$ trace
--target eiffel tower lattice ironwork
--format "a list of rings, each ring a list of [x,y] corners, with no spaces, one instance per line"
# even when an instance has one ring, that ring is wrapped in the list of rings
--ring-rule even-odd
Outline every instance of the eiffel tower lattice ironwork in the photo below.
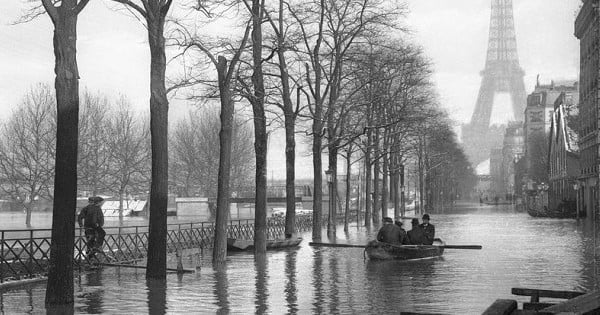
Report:
[[[490,126],[495,93],[500,92],[510,92],[512,103],[512,110],[516,120],[522,120],[523,114],[526,104],[526,97],[523,77],[524,73],[519,64],[513,14],[512,0],[491,0],[491,17],[489,29],[489,38],[485,69],[481,72],[482,80],[475,108],[470,123],[463,127],[463,142],[468,156],[475,165],[489,158],[490,150],[501,146],[503,137],[504,126]]]

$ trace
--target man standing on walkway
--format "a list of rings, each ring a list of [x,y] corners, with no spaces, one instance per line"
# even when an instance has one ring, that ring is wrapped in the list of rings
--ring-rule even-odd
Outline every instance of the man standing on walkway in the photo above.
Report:
[[[104,202],[103,197],[96,196],[88,198],[89,204],[80,211],[77,220],[80,227],[85,227],[85,233],[87,249],[86,254],[87,252],[88,257],[93,257],[96,251],[100,251],[105,237],[106,233],[103,229],[104,221],[104,216],[101,207]]]

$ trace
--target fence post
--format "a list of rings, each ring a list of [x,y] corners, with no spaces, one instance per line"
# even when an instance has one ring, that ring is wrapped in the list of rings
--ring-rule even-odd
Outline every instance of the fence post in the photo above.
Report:
[[[29,261],[34,260],[33,254],[34,256],[33,249],[33,237],[34,231],[32,228],[30,231],[29,249]]]

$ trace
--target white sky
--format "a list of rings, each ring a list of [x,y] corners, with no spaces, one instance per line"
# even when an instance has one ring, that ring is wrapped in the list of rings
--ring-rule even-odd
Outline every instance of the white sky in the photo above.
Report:
[[[480,82],[479,72],[484,68],[490,13],[490,0],[406,0],[410,10],[406,23],[411,30],[414,41],[423,46],[434,64],[435,78],[442,104],[457,122],[465,122],[469,120],[475,104]],[[105,0],[92,0],[80,16],[78,27],[78,60],[82,87],[112,95],[121,93],[127,96],[138,110],[148,109],[149,89],[149,58],[145,30],[140,23],[123,12],[114,12],[108,9],[115,5]],[[540,75],[542,82],[548,82],[552,79],[578,79],[578,41],[573,35],[573,25],[580,0],[514,0],[515,25],[520,63],[526,73],[525,82],[527,93],[531,92],[535,84],[536,75]],[[6,118],[28,88],[38,82],[53,83],[52,27],[48,17],[43,16],[28,24],[9,25],[18,19],[25,5],[23,0],[5,0],[0,15],[0,119]],[[179,117],[188,110],[181,102],[171,102],[170,111],[174,117]],[[282,157],[276,157],[274,163]]]

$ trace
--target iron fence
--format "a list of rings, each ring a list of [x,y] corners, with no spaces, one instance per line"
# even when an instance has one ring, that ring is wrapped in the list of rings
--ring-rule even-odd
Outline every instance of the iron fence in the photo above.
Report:
[[[29,229],[25,230],[0,230],[1,239],[0,246],[0,283],[10,280],[16,280],[44,275],[47,271],[50,253],[51,229]],[[123,264],[128,263],[134,263],[144,258],[147,254],[148,238],[149,233],[148,226],[120,226],[118,227],[105,227],[106,235],[100,256],[107,262]],[[167,252],[172,253],[179,249],[202,248],[208,248],[212,247],[214,236],[214,222],[194,222],[186,223],[167,224]],[[227,234],[228,238],[254,239],[254,220],[236,220],[229,222]],[[87,249],[83,229],[77,229],[74,246],[74,262],[77,267],[89,263],[89,257],[85,254]],[[268,218],[267,236],[269,240],[283,237],[285,226],[285,218]],[[306,231],[312,229],[312,217],[308,215],[298,215],[295,221],[296,231]]]

